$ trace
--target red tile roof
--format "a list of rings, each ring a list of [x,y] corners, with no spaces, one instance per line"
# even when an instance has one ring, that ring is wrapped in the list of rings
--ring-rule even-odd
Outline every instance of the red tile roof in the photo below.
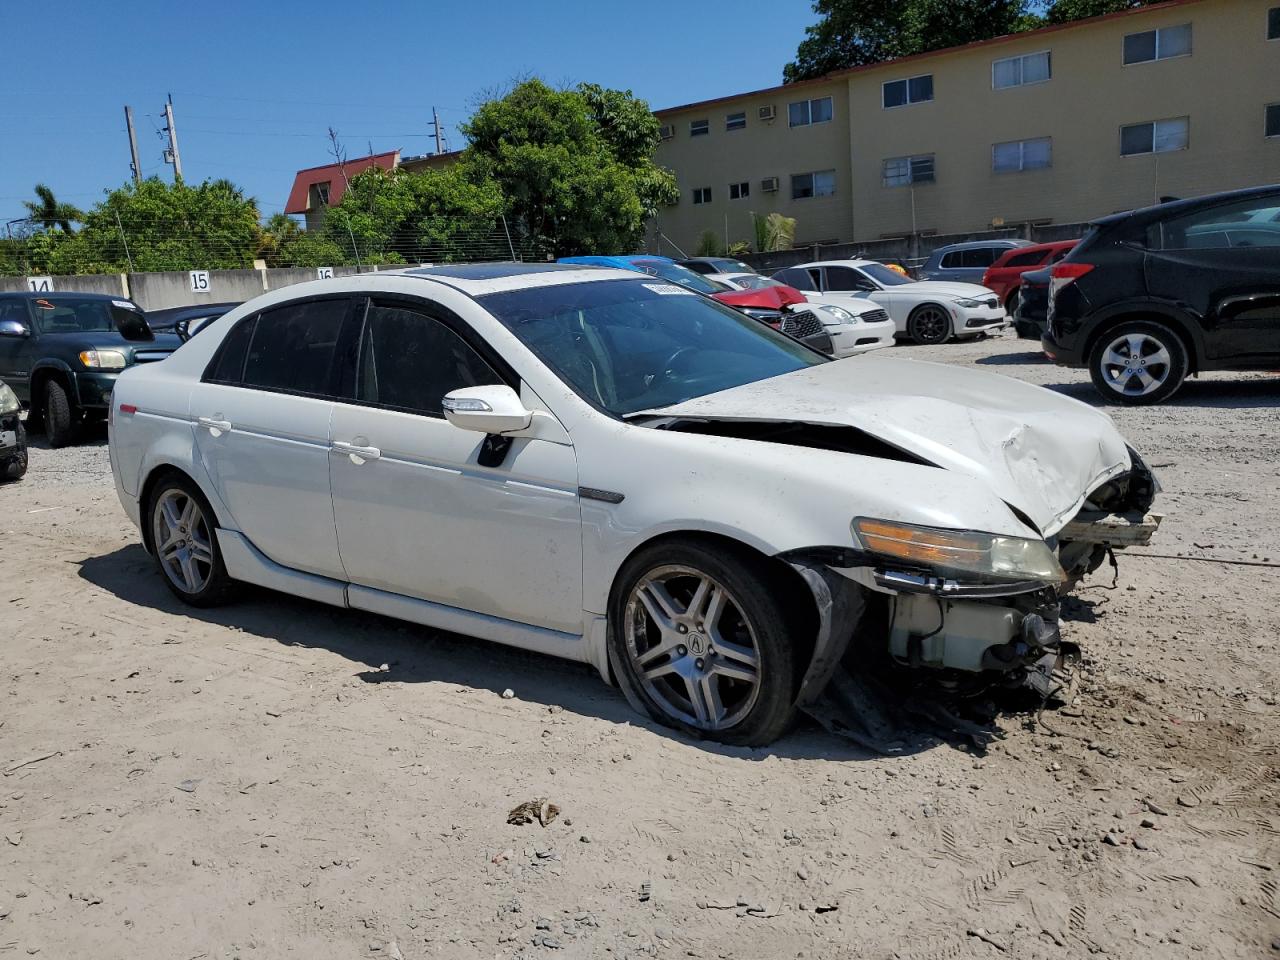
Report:
[[[310,190],[313,185],[329,183],[329,206],[336,205],[341,199],[345,191],[347,181],[359,173],[374,166],[389,170],[394,169],[399,163],[399,150],[349,160],[344,164],[330,164],[298,170],[285,209],[286,214],[302,214],[308,210]]]

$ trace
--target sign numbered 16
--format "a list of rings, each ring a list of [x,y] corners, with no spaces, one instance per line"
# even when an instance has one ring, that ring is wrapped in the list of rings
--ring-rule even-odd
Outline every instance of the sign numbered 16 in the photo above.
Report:
[[[198,293],[210,291],[210,280],[208,271],[200,270],[189,271],[190,285],[190,291]]]
[[[54,287],[51,276],[28,276],[27,281],[28,287],[31,292],[54,292]]]
[[[323,280],[326,279],[332,279],[334,275],[333,267],[317,267],[317,279]]]

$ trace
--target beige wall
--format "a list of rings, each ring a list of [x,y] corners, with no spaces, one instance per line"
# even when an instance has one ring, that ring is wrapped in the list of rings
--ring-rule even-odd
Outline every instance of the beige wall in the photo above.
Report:
[[[764,213],[776,208],[798,219],[797,243],[828,238],[863,242],[911,232],[913,195],[917,230],[951,233],[988,229],[996,217],[1010,224],[1031,220],[1076,221],[1151,202],[1161,195],[1185,196],[1280,180],[1280,138],[1263,138],[1264,105],[1280,101],[1280,42],[1265,40],[1267,10],[1280,0],[1198,0],[853,72],[818,84],[777,89],[704,107],[659,112],[660,122],[677,124],[676,138],[660,146],[658,160],[676,171],[682,192],[680,205],[661,217],[662,230],[682,246],[693,246],[703,228],[723,231],[723,212],[740,206],[725,199],[729,180],[751,177],[753,196],[748,206]],[[1155,155],[1120,157],[1121,125],[1189,115],[1190,149]],[[1127,66],[1121,65],[1124,34],[1191,22],[1193,53],[1187,57]],[[992,172],[992,147],[996,142],[1051,136],[1054,161],[1049,169],[999,174]],[[1041,84],[993,90],[992,60],[1043,50],[1052,51],[1052,78]],[[912,188],[881,185],[882,161],[888,157],[934,153],[937,182]],[[834,89],[837,120],[823,129],[787,127],[786,102]],[[838,170],[836,202],[790,201],[789,174],[824,166]],[[933,74],[934,101],[887,110],[881,107],[882,82],[926,73]],[[782,188],[768,207],[755,194],[760,176],[779,175]],[[746,106],[749,129],[728,135],[723,131],[723,115]],[[779,117],[770,128],[754,123],[756,104],[776,102]],[[710,137],[689,139],[688,120],[705,116],[713,121]],[[692,187],[713,185],[716,201],[708,207],[691,205]]]

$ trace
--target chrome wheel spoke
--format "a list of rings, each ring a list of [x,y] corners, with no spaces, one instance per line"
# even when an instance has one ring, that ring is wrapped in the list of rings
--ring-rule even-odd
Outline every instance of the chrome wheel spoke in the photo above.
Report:
[[[642,671],[642,676],[647,680],[651,681],[656,680],[668,675],[678,673],[676,665],[673,661],[668,660],[655,666],[649,667]]]
[[[193,532],[191,539],[191,551],[195,560],[208,564],[212,564],[213,560],[211,544],[207,541],[201,539]]]
[[[180,563],[181,573],[184,583],[188,590],[194,592],[198,590],[201,579],[192,552],[188,547],[178,551],[178,559]]]
[[[759,668],[759,659],[755,649],[723,641],[716,641],[714,649],[722,665],[733,665],[736,669],[749,672],[752,681]]]
[[[650,580],[639,587],[638,598],[654,622],[663,632],[674,631],[680,613],[675,602],[662,583]]]
[[[1114,345],[1106,351],[1103,360],[1104,364],[1109,366],[1124,367],[1128,358],[1124,357],[1117,351]]]
[[[174,497],[166,497],[161,504],[161,511],[163,515],[163,519],[169,530],[176,531],[181,525],[181,512]]]
[[[1166,348],[1162,345],[1157,344],[1157,349],[1151,354],[1144,358],[1148,367],[1153,366],[1168,366],[1171,362],[1171,358]]]

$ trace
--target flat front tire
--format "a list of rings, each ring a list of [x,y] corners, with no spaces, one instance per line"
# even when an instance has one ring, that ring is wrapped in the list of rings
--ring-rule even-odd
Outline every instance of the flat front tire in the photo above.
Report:
[[[235,584],[227,574],[216,538],[216,521],[211,507],[192,481],[176,473],[165,477],[156,484],[149,497],[146,512],[153,552],[168,587],[183,602],[199,607],[214,606],[227,600]]]
[[[792,720],[795,668],[792,639],[796,625],[765,562],[746,551],[692,540],[671,540],[641,550],[622,567],[610,606],[609,625],[610,660],[629,700],[656,721],[697,737],[735,745],[758,746],[769,744],[783,734]]]
[[[1091,378],[1097,390],[1109,401],[1132,405],[1148,405],[1162,402],[1172,396],[1182,384],[1188,372],[1188,357],[1181,338],[1170,328],[1157,322],[1144,320],[1126,322],[1108,331],[1098,338],[1090,353],[1089,366]]]

